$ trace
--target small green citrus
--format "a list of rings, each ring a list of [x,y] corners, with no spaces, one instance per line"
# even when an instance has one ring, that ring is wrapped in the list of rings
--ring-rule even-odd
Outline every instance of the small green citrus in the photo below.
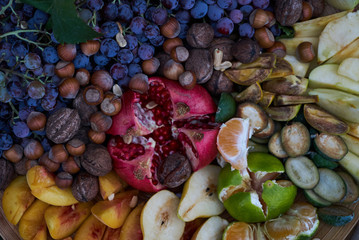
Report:
[[[217,111],[215,117],[215,121],[221,123],[225,122],[231,118],[235,116],[236,110],[236,104],[234,99],[231,94],[227,93],[221,93]]]

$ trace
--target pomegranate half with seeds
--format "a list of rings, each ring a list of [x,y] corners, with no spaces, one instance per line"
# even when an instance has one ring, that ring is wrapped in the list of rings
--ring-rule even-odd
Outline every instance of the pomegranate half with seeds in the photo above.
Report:
[[[178,152],[186,156],[191,162],[192,171],[196,171],[212,162],[217,155],[216,137],[220,126],[214,122],[214,117],[217,107],[208,92],[202,87],[198,85],[190,90],[183,89],[178,82],[157,77],[151,77],[149,81],[149,89],[147,93],[142,94],[129,90],[123,94],[123,106],[119,114],[113,117],[113,124],[107,133],[113,135],[108,144],[108,149],[113,161],[113,166],[117,173],[130,185],[145,192],[155,192],[165,188],[157,179],[157,169],[165,158],[174,153]]]

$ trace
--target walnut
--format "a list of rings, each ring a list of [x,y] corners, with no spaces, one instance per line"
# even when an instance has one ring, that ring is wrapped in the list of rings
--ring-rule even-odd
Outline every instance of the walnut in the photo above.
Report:
[[[242,63],[248,63],[252,62],[258,58],[260,53],[260,48],[257,42],[254,41],[248,38],[245,38],[240,40],[234,44],[233,45],[231,50],[234,57],[235,58]]]
[[[195,23],[193,24],[192,24],[187,33],[186,38],[187,42],[191,47],[196,48],[207,48],[210,44],[213,39],[214,35],[214,31],[211,25],[210,25],[206,23]]]
[[[315,18],[321,16],[322,13],[324,9],[325,3],[325,1],[323,0],[307,0],[307,2],[311,4],[313,7],[313,13],[312,17]]]
[[[217,49],[223,51],[223,57],[222,61],[230,61],[234,58],[233,57],[231,50],[232,47],[235,42],[232,40],[228,38],[215,38],[211,43],[209,47],[209,50],[212,55],[215,49]]]
[[[233,87],[234,83],[230,80],[227,77],[222,71],[214,71],[211,78],[210,79],[205,85],[206,89],[214,96],[218,96],[223,92],[227,92],[229,93],[233,91]]]
[[[191,49],[189,57],[185,64],[185,70],[187,71],[191,71],[196,75],[197,81],[198,84],[202,84],[208,81],[210,78],[213,72],[213,61],[212,54],[206,49]]]
[[[301,16],[302,12],[302,0],[276,0],[275,2],[274,11],[275,17],[278,22],[283,26],[291,26],[299,20]]]
[[[110,172],[112,168],[112,160],[107,150],[104,146],[96,144],[89,144],[86,146],[86,150],[84,153],[81,158],[81,165],[86,171],[95,176],[103,176]]]

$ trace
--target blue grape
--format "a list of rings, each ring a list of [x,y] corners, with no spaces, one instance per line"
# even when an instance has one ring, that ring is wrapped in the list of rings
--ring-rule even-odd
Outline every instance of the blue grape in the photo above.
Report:
[[[193,8],[195,4],[195,0],[179,0],[179,5],[183,8],[181,9],[188,10],[189,10]]]
[[[118,15],[118,6],[117,8],[116,4],[112,3],[109,3],[105,5],[102,10],[103,10],[103,12],[105,19],[110,20],[115,20]]]
[[[34,108],[27,106],[25,107],[24,107],[20,109],[19,110],[19,118],[23,121],[25,121],[31,112],[34,111]],[[29,99],[31,99],[30,97]],[[35,99],[34,101],[36,101]]]
[[[214,4],[218,1],[215,0],[203,0],[209,5]]]
[[[232,0],[218,0],[217,3],[218,6],[224,9],[230,8],[232,4]]]
[[[92,13],[89,9],[85,8],[83,9],[81,9],[78,14],[79,14],[79,16],[83,21],[87,23],[91,19],[93,14]],[[117,10],[117,7],[116,8]]]
[[[208,13],[207,14],[210,20],[215,21],[215,22],[222,18],[224,15],[224,9],[219,7],[217,4],[212,4],[214,5],[210,5],[208,9]]]
[[[45,25],[48,20],[49,17],[48,14],[38,9],[37,9],[34,14],[33,17],[35,23],[41,25]]]
[[[158,35],[158,36],[152,39],[150,39],[150,43],[154,46],[157,47],[162,46],[163,42],[164,44],[165,39],[162,35]]]
[[[155,24],[160,26],[167,22],[168,18],[168,14],[166,10],[167,9],[161,8],[156,8],[152,13],[152,20]]]
[[[232,5],[228,8],[225,10],[230,11],[236,9],[237,9],[238,5],[238,2],[236,0],[232,0]]]
[[[273,25],[271,28],[270,26],[270,31],[272,32],[275,37],[280,36],[281,34],[281,30],[278,25],[279,24],[277,24]]]
[[[245,18],[249,17],[249,16],[253,10],[253,7],[250,5],[245,5],[241,7],[240,10],[243,14],[244,19]]]
[[[43,67],[38,67],[40,68],[37,68],[33,70],[32,69],[32,73],[35,75],[33,76],[39,76],[43,75]]]
[[[124,5],[120,5],[118,9],[118,18],[121,22],[130,23],[130,22],[133,17],[133,12],[131,8],[128,4],[122,4]]]
[[[117,56],[117,60],[122,64],[127,64],[131,63],[134,57],[132,52],[130,51],[132,50],[126,49],[121,49],[118,54]]]
[[[27,88],[27,92],[30,98],[36,99],[40,99],[44,97],[47,93],[44,85],[40,82],[35,80],[35,81],[30,82],[30,83]]]
[[[15,24],[19,23],[18,22],[22,21],[24,17],[23,16],[23,12],[21,11],[15,11],[15,13],[13,12],[11,13],[10,18],[11,22]]]
[[[154,54],[155,49],[154,48],[154,47],[148,44],[145,43],[141,45],[138,50],[138,56],[143,60],[147,60],[152,58]]]
[[[180,39],[185,39],[189,28],[188,24],[180,24],[181,28],[180,32],[178,36]]]
[[[0,102],[0,119],[6,120],[8,119],[12,116],[12,112],[11,107],[7,104]]]
[[[141,60],[138,56],[133,59],[133,63],[137,63],[141,62]]]
[[[13,140],[11,136],[9,134],[5,133],[0,133],[0,150],[6,150],[10,149],[13,144]]]
[[[93,11],[97,11],[101,9],[103,7],[104,3],[102,0],[87,0],[87,5],[89,9]]]
[[[141,15],[145,13],[147,8],[147,5],[146,0],[133,0],[131,3],[133,12],[138,15]]]
[[[138,17],[133,18],[131,22],[130,27],[131,31],[135,34],[142,34],[147,24],[146,20],[142,17],[140,16],[136,16]]]
[[[140,34],[136,35],[137,38],[140,43],[144,43],[148,41],[148,38],[143,34]]]
[[[241,37],[245,37],[252,38],[254,34],[255,31],[253,27],[248,23],[243,23],[239,25],[239,34]]]
[[[0,120],[0,131],[4,131],[4,130],[8,129],[7,122],[4,120]]]
[[[132,77],[136,74],[138,73],[142,73],[142,69],[140,65],[135,63],[133,63],[129,65],[128,68],[128,74],[131,78]]]
[[[41,145],[43,146],[45,152],[46,152],[50,151],[51,147],[49,140],[47,138],[43,138],[41,141]]]
[[[149,21],[152,21],[152,15],[153,11],[157,8],[153,6],[152,6],[148,8],[147,9],[144,15],[145,19]]]
[[[118,80],[125,78],[125,77],[128,73],[128,69],[127,66],[119,63],[116,63],[112,65],[110,69],[110,73],[113,79]]]
[[[202,18],[207,14],[208,10],[208,5],[204,2],[201,0],[197,0],[193,8],[191,10],[191,14],[193,18],[198,19]]]
[[[132,35],[125,35],[125,39],[127,43],[126,47],[131,50],[135,49],[138,45],[138,41],[137,37],[136,37]]]
[[[78,53],[73,61],[74,65],[76,69],[82,68],[86,68],[86,67],[89,63],[89,57],[82,53]]]
[[[8,91],[6,87],[0,86],[0,102],[4,103],[8,103],[9,102],[13,99],[12,98]]]
[[[95,54],[93,58],[95,63],[100,66],[103,66],[107,65],[110,61],[110,59],[108,57],[103,54],[99,52]]]
[[[23,87],[21,82],[17,77],[13,76],[12,77],[12,81],[10,81],[7,85],[7,87],[8,91],[12,98],[15,98],[20,101],[21,100],[26,96],[26,91],[24,87]]]
[[[50,36],[52,41],[57,44],[59,44],[59,43],[55,37],[53,31]]]
[[[6,60],[8,67],[11,68],[15,66],[17,62],[17,61],[16,57],[12,55],[13,56],[9,56]]]
[[[118,80],[117,84],[121,86],[122,87],[128,87],[129,83],[131,79],[131,76],[130,78],[127,74],[123,79]]]
[[[101,42],[100,51],[106,56],[110,58],[114,57],[116,56],[119,49],[119,46],[115,40],[107,38]]]
[[[151,39],[155,38],[160,35],[160,30],[158,26],[157,25],[149,24],[149,26],[148,24],[144,30],[144,35],[149,39]]]
[[[231,11],[229,17],[230,15],[230,19],[234,22],[232,23],[240,23],[243,19],[243,14],[239,9],[235,9]]]
[[[54,75],[55,65],[53,64],[45,64],[43,67],[43,71],[45,76],[48,77],[53,77]]]
[[[28,4],[24,4],[22,8],[22,11],[26,17],[30,17],[29,18],[33,16],[34,12],[34,7]]]
[[[252,5],[253,3],[253,6],[257,8],[266,9],[269,5],[270,4],[270,0],[253,0]]]
[[[12,56],[11,48],[12,48],[11,44],[7,42],[1,42],[0,45],[0,58],[5,59],[10,58],[8,57]]]
[[[54,47],[50,46],[48,47],[46,47],[42,53],[42,56],[45,62],[55,64],[53,63],[57,63],[59,61],[59,57],[58,56],[57,51]]]
[[[84,67],[90,72],[94,71],[93,70],[93,67],[91,61],[89,61],[89,63]]]
[[[24,61],[24,63],[27,68],[31,70],[38,68],[41,66],[41,59],[39,55],[35,53],[29,53],[25,56]]]
[[[37,107],[35,106],[39,105],[39,100],[34,99],[30,98],[28,98],[26,102],[29,107]]]
[[[25,122],[19,121],[21,122],[16,122],[13,127],[13,132],[16,137],[20,138],[24,138],[29,136],[30,134],[30,130]]]
[[[238,4],[243,5],[247,5],[251,3],[253,1],[251,0],[237,0]]]
[[[216,25],[216,28],[218,32],[224,35],[228,35],[231,34],[234,28],[234,24],[230,18],[224,17],[219,20]]]
[[[24,58],[29,51],[29,45],[25,42],[18,40],[14,42],[13,43],[11,47],[11,51],[13,55],[20,58]]]
[[[178,5],[179,4],[179,0],[161,0],[162,5],[166,8],[171,10],[175,9]]]
[[[180,10],[176,13],[175,17],[178,21],[180,23],[189,23],[191,19],[191,15],[190,15],[189,11],[185,10]]]
[[[104,37],[107,38],[111,38],[115,37],[115,35],[119,32],[119,28],[116,22],[110,21],[108,21],[101,25],[101,32],[102,32]]]

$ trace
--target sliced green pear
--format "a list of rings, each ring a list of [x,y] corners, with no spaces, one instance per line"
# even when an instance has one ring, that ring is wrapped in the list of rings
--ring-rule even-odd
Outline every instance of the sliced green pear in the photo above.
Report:
[[[173,193],[167,190],[162,190],[154,195],[148,200],[143,209],[141,215],[141,227],[144,239],[145,240],[165,240],[169,239],[169,235],[173,239],[180,239],[184,231],[185,226],[185,222],[178,218],[177,213],[177,209],[180,201],[178,197]]]
[[[340,64],[338,70],[338,74],[349,78],[358,82],[359,82],[359,58],[347,58]]]
[[[216,190],[217,190],[218,179],[221,168],[219,166],[209,165],[193,173],[191,177],[185,183],[181,199],[178,210],[178,216],[186,222],[191,221],[197,218],[202,217],[209,217],[221,214],[224,210],[224,206],[220,201],[217,196]]]
[[[280,43],[281,42],[285,45],[286,49],[286,53],[290,55],[294,55],[296,54],[296,50],[298,45],[303,42],[311,42],[313,46],[315,52],[317,51],[318,47],[319,38],[317,37],[296,37],[294,38],[286,38],[280,39]]]
[[[328,88],[340,90],[355,94],[359,94],[359,83],[353,80],[342,75],[338,74],[339,65],[335,64],[324,64],[319,66],[312,70],[309,76],[309,88]]]
[[[359,138],[359,123],[350,122],[348,121],[343,121],[348,125],[349,129],[347,133],[348,134],[354,137]]]
[[[197,230],[191,239],[192,240],[210,240],[208,239],[215,240],[221,240],[223,235],[224,231],[228,225],[228,221],[218,216],[214,216],[210,218],[199,228]]]
[[[310,63],[304,63],[298,60],[295,56],[287,54],[284,58],[285,60],[289,62],[293,69],[294,73],[294,75],[301,77],[305,77],[307,73],[310,66]]]
[[[345,60],[345,59],[353,57],[354,58],[358,58],[359,56],[359,38],[357,38],[357,39],[348,45],[343,49],[337,53],[326,62],[326,63],[330,63],[339,64]]]
[[[328,23],[322,32],[319,38],[318,49],[318,62],[323,62],[333,56],[352,42],[359,37],[359,30],[358,26],[359,18],[359,12],[350,12],[344,16]]]

